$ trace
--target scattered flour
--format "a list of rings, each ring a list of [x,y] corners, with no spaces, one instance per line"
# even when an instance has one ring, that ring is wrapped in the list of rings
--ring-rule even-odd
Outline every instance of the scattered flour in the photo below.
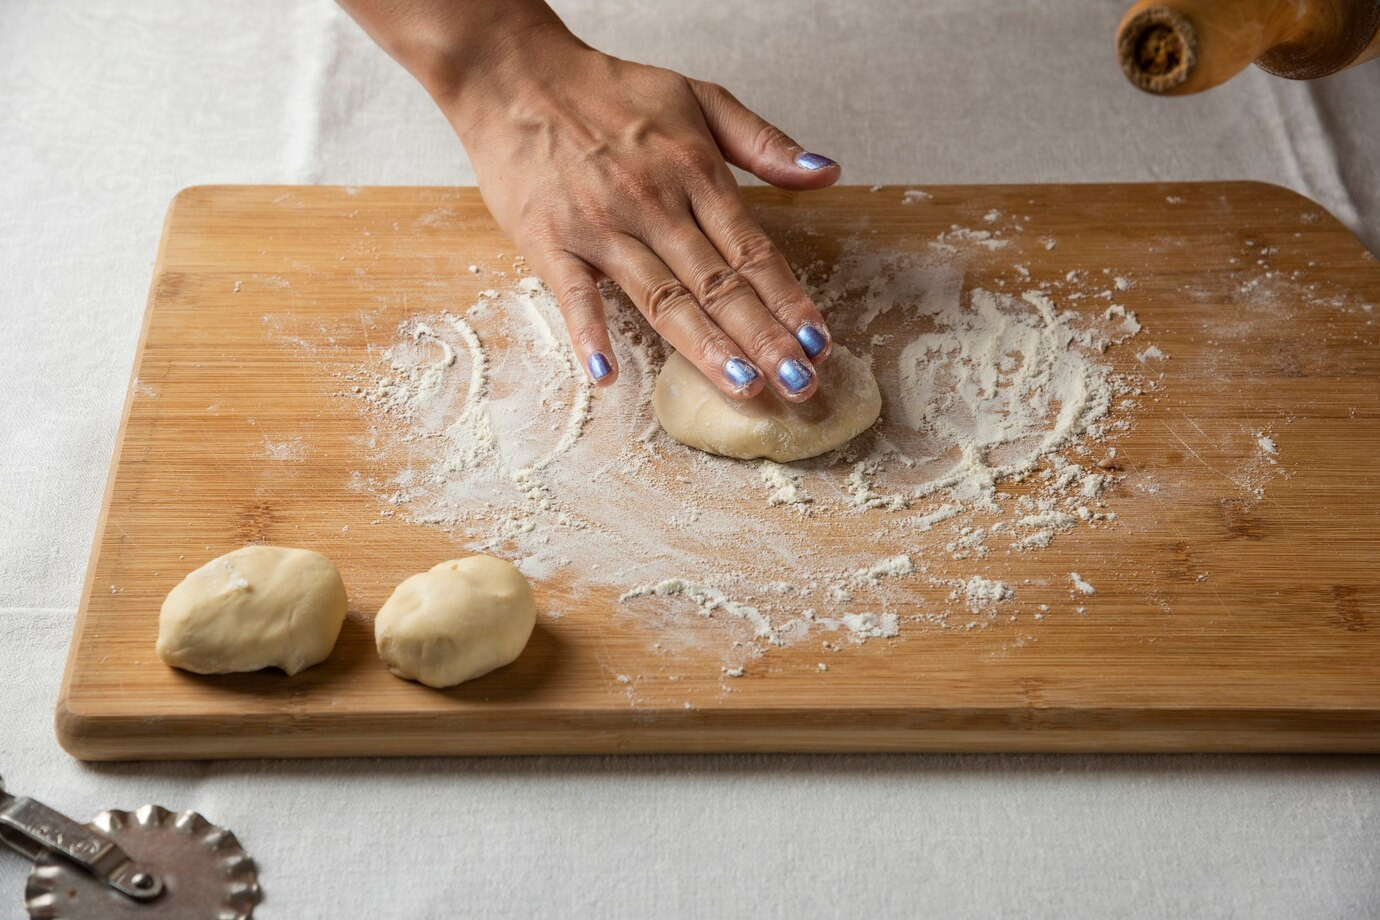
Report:
[[[767,502],[771,505],[790,505],[803,509],[811,500],[809,495],[801,486],[802,474],[786,466],[766,459],[760,464],[761,478],[770,490]]]
[[[1159,347],[1152,345],[1136,355],[1137,360],[1144,363],[1150,360],[1164,360],[1168,357]]]
[[[618,291],[604,288],[621,381],[608,389],[591,387],[571,356],[555,298],[534,276],[502,273],[473,302],[413,313],[369,366],[346,378],[373,423],[371,469],[354,473],[355,487],[378,497],[382,514],[447,529],[472,550],[502,553],[535,579],[561,574],[574,590],[611,590],[627,613],[663,629],[702,619],[760,649],[833,634],[854,643],[900,636],[908,622],[953,629],[981,628],[1015,598],[1016,590],[983,570],[997,536],[1018,551],[1039,550],[1076,527],[1104,527],[1116,521],[1103,502],[1107,487],[1125,477],[1095,464],[1112,449],[1088,446],[1130,426],[1128,412],[1142,394],[1136,377],[1117,373],[1105,356],[1141,331],[1135,314],[1118,305],[1092,312],[1074,310],[1080,275],[1041,284],[1012,267],[1010,290],[964,289],[965,264],[1007,244],[1000,212],[980,230],[955,226],[939,234],[929,255],[881,251],[847,241],[836,263],[804,265],[798,273],[838,338],[871,364],[883,393],[883,422],[840,450],[799,464],[744,463],[690,451],[663,435],[651,412],[651,391],[667,348]],[[923,201],[928,194],[912,188],[903,200]]]
[[[755,628],[758,636],[769,638],[774,635],[773,627],[756,607],[731,600],[722,591],[709,586],[690,582],[674,577],[652,585],[633,588],[619,597],[620,604],[639,597],[656,595],[662,597],[684,596],[694,601],[703,616],[710,617],[717,610],[751,623]]]
[[[267,438],[264,439],[265,452],[266,456],[273,460],[283,462],[296,462],[305,459],[307,451],[304,443],[301,437],[293,437],[280,441],[273,441]]]
[[[845,614],[840,621],[855,637],[870,638],[889,638],[899,635],[899,617],[893,613],[876,614],[869,612],[853,614]]]
[[[963,593],[966,598],[969,608],[975,610],[990,606],[1014,596],[1014,590],[1001,582],[974,575],[963,584]]]

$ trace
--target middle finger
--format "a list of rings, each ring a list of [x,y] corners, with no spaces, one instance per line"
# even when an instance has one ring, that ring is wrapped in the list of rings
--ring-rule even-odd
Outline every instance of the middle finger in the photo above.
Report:
[[[794,336],[763,303],[748,280],[729,265],[688,213],[667,213],[655,226],[647,228],[644,239],[695,297],[707,315],[763,369],[772,387],[785,399],[796,402],[808,399],[817,390],[817,379],[812,363]]]

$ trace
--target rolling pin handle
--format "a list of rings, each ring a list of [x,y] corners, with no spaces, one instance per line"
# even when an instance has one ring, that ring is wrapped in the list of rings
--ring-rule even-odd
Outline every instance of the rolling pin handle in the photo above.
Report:
[[[1180,95],[1204,91],[1231,79],[1253,62],[1271,74],[1292,79],[1316,79],[1380,56],[1380,0],[1137,0],[1128,10],[1117,29],[1117,55],[1125,76],[1137,87],[1153,94]]]

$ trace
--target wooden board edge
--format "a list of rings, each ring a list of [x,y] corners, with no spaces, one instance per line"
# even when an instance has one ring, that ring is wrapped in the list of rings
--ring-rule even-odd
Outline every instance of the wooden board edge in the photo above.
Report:
[[[170,237],[170,230],[179,209],[192,194],[214,186],[189,186],[177,192],[170,201],[162,226],[139,335],[131,367],[122,411],[97,520],[77,614],[74,624],[56,706],[55,727],[58,743],[76,757],[75,749],[80,748],[80,719],[73,693],[72,683],[89,607],[93,596],[97,562],[101,555],[108,524],[114,489],[145,351],[150,332],[156,299]]]
[[[68,752],[86,761],[354,757],[736,753],[987,753],[1006,752],[1093,753],[1380,753],[1380,710],[1223,710],[1180,712],[1140,708],[1102,710],[996,708],[964,711],[882,711],[871,715],[821,718],[819,712],[780,713],[775,725],[764,729],[756,715],[685,710],[639,711],[620,718],[569,713],[554,730],[550,719],[518,717],[504,727],[464,727],[451,718],[363,716],[347,727],[314,718],[241,721],[231,729],[212,730],[201,717],[141,719],[69,715],[66,735]]]
[[[1251,187],[1267,190],[1272,195],[1277,195],[1282,199],[1281,203],[1292,200],[1298,205],[1314,209],[1322,214],[1322,220],[1331,223],[1335,229],[1346,235],[1358,248],[1362,257],[1367,257],[1373,260],[1380,257],[1370,252],[1366,245],[1355,232],[1325,206],[1302,193],[1286,186],[1261,180],[1226,180],[1214,182],[1152,183],[1170,185],[1217,185]]]

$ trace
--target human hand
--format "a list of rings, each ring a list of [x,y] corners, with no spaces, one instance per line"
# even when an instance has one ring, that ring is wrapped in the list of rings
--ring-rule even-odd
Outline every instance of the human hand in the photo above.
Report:
[[[831,342],[825,322],[784,259],[745,206],[728,162],[784,189],[816,189],[836,183],[841,169],[831,160],[808,152],[741,104],[723,87],[605,55],[579,42],[557,21],[530,26],[455,85],[432,90],[470,155],[487,206],[539,275],[555,292],[581,364],[597,384],[612,384],[619,373],[596,283],[605,276],[618,283],[660,334],[729,396],[747,399],[769,385],[791,402],[810,398],[817,386],[813,365],[827,357]]]

